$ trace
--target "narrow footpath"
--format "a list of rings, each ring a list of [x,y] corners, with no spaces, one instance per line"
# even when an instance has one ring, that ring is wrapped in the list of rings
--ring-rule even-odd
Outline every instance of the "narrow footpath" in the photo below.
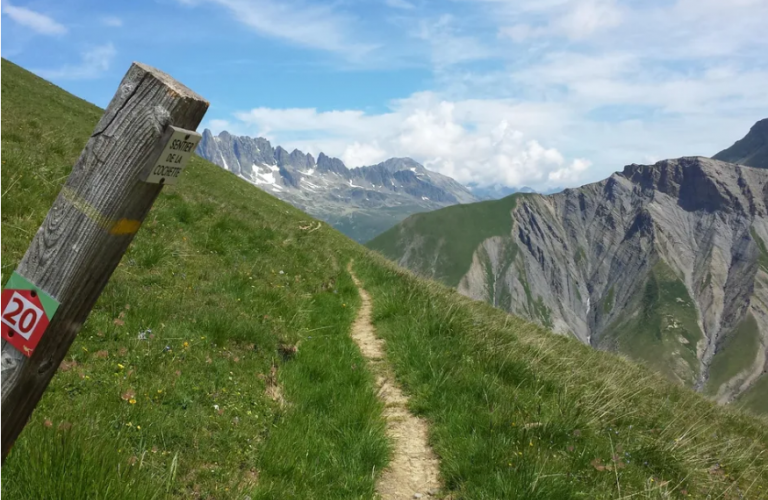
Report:
[[[397,385],[393,374],[386,360],[382,340],[378,338],[372,323],[372,306],[370,297],[353,272],[351,262],[348,269],[360,293],[362,304],[352,328],[352,337],[358,345],[376,379],[378,390],[378,396],[385,404],[384,414],[387,420],[387,432],[394,445],[392,460],[380,477],[376,489],[383,500],[426,498],[439,494],[439,463],[428,444],[428,427],[426,422],[410,413],[407,407],[408,399]]]

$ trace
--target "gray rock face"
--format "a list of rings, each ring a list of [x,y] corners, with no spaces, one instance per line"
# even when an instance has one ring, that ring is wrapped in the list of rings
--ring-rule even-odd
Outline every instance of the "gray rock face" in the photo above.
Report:
[[[765,371],[768,340],[768,276],[760,261],[767,258],[764,241],[768,241],[767,172],[701,158],[680,158],[649,166],[631,165],[602,182],[550,196],[532,195],[522,198],[513,213],[513,235],[519,248],[514,262],[499,272],[504,264],[500,259],[501,242],[484,241],[484,251],[491,259],[476,258],[458,290],[474,298],[488,301],[488,276],[497,276],[495,296],[509,295],[508,311],[529,317],[597,347],[621,351],[650,364],[675,379],[709,393],[726,403],[747,389]],[[750,352],[728,352],[728,346],[737,344]],[[719,363],[717,357],[729,359]]]
[[[295,150],[290,153],[281,147],[273,148],[267,139],[234,136],[224,131],[216,136],[206,129],[197,150],[199,155],[280,198],[335,226],[339,230],[359,241],[366,241],[397,223],[412,213],[433,210],[457,203],[470,203],[477,200],[468,189],[450,178],[428,170],[410,158],[393,158],[374,166],[348,169],[341,160],[320,153],[316,161],[312,155]]]
[[[732,146],[715,155],[713,158],[719,160],[749,166],[768,169],[768,118],[759,121],[752,127],[747,135]]]
[[[725,404],[752,390],[765,391],[768,339],[768,171],[697,157],[663,161],[653,165],[631,165],[603,181],[549,196],[534,194],[520,195],[509,213],[511,233],[487,238],[475,249],[469,268],[457,287],[463,294],[526,317],[597,348],[621,352],[648,365],[673,379],[707,394]],[[451,267],[444,245],[425,247],[420,234],[409,234],[407,221],[392,233],[402,240],[388,247],[402,249],[395,259],[424,273],[426,261]],[[440,277],[440,268],[432,272]]]

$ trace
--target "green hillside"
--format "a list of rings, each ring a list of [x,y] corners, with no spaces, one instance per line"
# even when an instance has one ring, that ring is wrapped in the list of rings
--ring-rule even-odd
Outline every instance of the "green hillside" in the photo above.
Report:
[[[405,254],[410,253],[408,268],[419,274],[437,279],[451,286],[456,286],[469,268],[472,261],[472,255],[483,240],[495,236],[506,236],[511,232],[512,223],[509,213],[515,206],[517,198],[525,194],[513,194],[503,199],[451,206],[433,212],[414,214],[401,223],[376,237],[366,244],[370,248],[379,252],[391,259],[396,259]],[[406,251],[405,247],[411,239],[407,237],[402,237],[402,233],[419,235],[419,243]]]
[[[455,499],[768,498],[768,422],[721,407],[622,358],[594,350],[485,305],[461,297],[448,287],[413,277],[326,226],[310,232],[310,217],[213,165],[195,158],[176,187],[166,186],[3,467],[2,493],[10,499],[104,499],[183,498],[222,499],[369,499],[391,452],[373,379],[349,333],[360,299],[346,267],[348,260],[374,300],[374,323],[400,384],[411,397],[410,409],[431,423],[430,442],[440,460],[443,496]],[[2,270],[4,282],[18,263],[102,112],[4,60],[2,64]],[[497,233],[497,224],[491,218],[479,234]]]
[[[149,498],[147,490],[180,498],[324,498],[371,498],[375,481],[370,472],[384,467],[388,447],[370,375],[356,368],[364,362],[348,332],[359,296],[343,266],[356,245],[326,226],[310,233],[310,217],[215,166],[194,157],[178,186],[165,188],[73,346],[3,468],[3,498]],[[18,263],[102,112],[10,63],[2,61],[2,269],[4,282]],[[283,407],[269,396],[278,382],[289,405]],[[106,491],[109,486],[113,493],[80,497],[83,491]],[[298,353],[291,358],[282,354],[298,344]],[[119,463],[126,477],[119,480],[114,473]],[[57,431],[72,424],[71,432]]]

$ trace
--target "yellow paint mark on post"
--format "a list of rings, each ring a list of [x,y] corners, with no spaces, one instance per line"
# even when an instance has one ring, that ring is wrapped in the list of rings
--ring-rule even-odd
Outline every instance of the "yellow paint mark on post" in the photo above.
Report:
[[[62,195],[70,204],[103,229],[115,236],[120,236],[134,234],[141,227],[141,222],[137,220],[123,218],[116,220],[108,217],[103,214],[77,193],[66,186],[62,188]]]
[[[141,225],[141,221],[128,219],[123,218],[117,221],[111,229],[110,233],[114,235],[123,235],[132,234],[137,232]]]

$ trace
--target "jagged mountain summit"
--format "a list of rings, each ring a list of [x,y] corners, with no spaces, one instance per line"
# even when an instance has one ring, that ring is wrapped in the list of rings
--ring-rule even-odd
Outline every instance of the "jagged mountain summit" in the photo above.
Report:
[[[730,147],[716,154],[713,158],[719,160],[749,166],[768,169],[768,118],[757,122],[743,139],[739,140]]]
[[[393,158],[373,166],[347,168],[341,160],[320,153],[317,159],[298,150],[289,152],[279,146],[274,149],[267,139],[232,135],[225,131],[215,136],[206,128],[197,151],[199,155],[316,217],[326,221],[357,241],[367,241],[413,213],[433,210],[456,204],[473,202],[478,200],[467,188],[450,178],[429,170],[410,158]]]
[[[701,391],[724,403],[755,392],[768,399],[768,207],[768,171],[699,157],[688,157],[646,165],[631,165],[603,181],[553,195],[517,194],[504,199],[414,215],[369,243],[370,247],[420,274],[440,279],[458,288],[461,293],[531,319],[598,348],[621,352],[648,364],[670,378]]]

